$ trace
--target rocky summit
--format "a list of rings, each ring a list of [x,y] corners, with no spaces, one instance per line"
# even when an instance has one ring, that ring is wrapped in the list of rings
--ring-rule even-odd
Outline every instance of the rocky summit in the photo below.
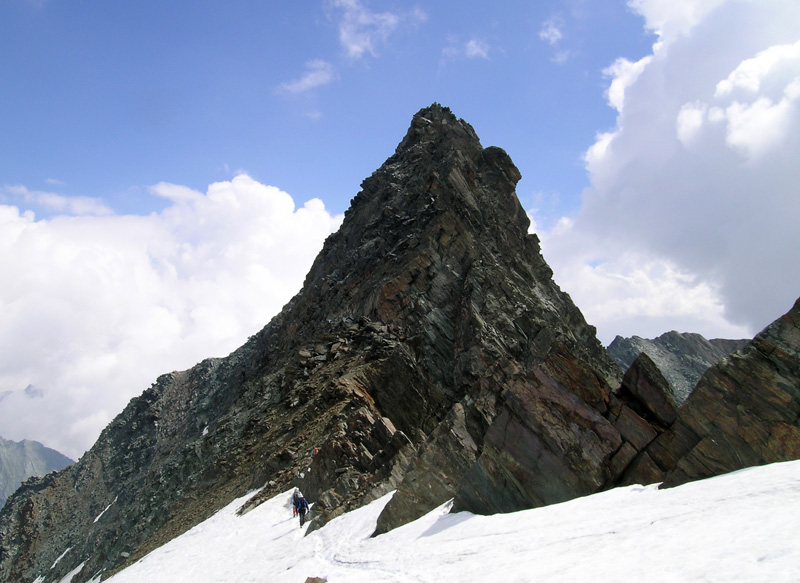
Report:
[[[643,357],[623,376],[567,294],[556,285],[514,190],[521,175],[503,149],[482,146],[472,127],[438,103],[417,113],[394,154],[362,184],[338,232],[327,238],[300,291],[269,324],[229,357],[204,361],[188,371],[166,374],[127,406],[76,464],[57,474],[27,481],[0,512],[0,580],[54,582],[73,572],[73,583],[105,577],[194,525],[248,490],[261,489],[239,512],[297,485],[313,504],[311,529],[396,489],[395,495],[379,517],[376,534],[388,531],[453,498],[454,509],[485,513],[514,510],[558,502],[607,488],[644,474],[656,446],[669,440],[687,447],[673,455],[672,468],[696,466],[686,452],[703,442],[701,417],[678,410],[663,374]]]

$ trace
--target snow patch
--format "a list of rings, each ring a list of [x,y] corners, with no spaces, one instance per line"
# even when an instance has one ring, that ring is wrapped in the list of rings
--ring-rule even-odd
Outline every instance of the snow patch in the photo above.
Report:
[[[65,577],[60,580],[59,583],[71,583],[73,577],[79,573],[83,568],[86,562],[84,561],[74,569],[68,573]]]
[[[97,524],[98,521],[113,504],[118,501],[118,495],[97,517],[96,516],[93,522]]]
[[[49,568],[52,570],[59,562],[72,548],[73,547],[69,547],[54,561],[53,565]]]

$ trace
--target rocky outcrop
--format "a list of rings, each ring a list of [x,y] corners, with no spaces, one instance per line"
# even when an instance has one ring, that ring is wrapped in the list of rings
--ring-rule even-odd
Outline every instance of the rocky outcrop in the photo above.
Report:
[[[654,339],[646,339],[636,336],[628,338],[617,336],[607,348],[609,355],[623,370],[627,370],[641,353],[646,353],[659,369],[668,382],[677,405],[683,404],[705,371],[733,352],[745,346],[750,340],[706,339],[699,334],[670,331]]]
[[[75,462],[54,449],[46,447],[39,442],[28,440],[23,440],[19,442],[4,439],[0,436],[0,507],[3,506],[8,496],[12,493],[28,478],[32,476],[43,476],[51,472],[60,470]]]
[[[746,347],[724,359],[706,372],[687,401],[678,411],[674,423],[650,443],[628,470],[627,480],[644,483],[662,481],[667,487],[755,465],[797,459],[800,455],[800,299],[790,311],[759,334]]]

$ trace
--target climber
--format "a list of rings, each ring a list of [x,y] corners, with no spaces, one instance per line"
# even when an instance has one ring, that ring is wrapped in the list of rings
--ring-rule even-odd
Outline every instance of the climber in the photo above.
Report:
[[[307,501],[302,495],[296,492],[294,500],[294,508],[296,512],[299,516],[300,526],[302,527],[306,520],[306,515],[309,510],[309,506]]]
[[[292,500],[292,512],[294,518],[298,515],[298,501],[302,496],[298,488],[295,488],[293,493]]]

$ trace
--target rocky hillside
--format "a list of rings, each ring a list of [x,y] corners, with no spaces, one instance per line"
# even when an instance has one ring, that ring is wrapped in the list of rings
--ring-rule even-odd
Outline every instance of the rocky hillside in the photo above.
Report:
[[[454,497],[454,508],[486,513],[550,504],[605,489],[640,473],[653,445],[683,420],[658,369],[643,356],[623,378],[570,298],[557,287],[514,191],[521,174],[502,149],[482,146],[471,126],[437,104],[418,112],[394,154],[363,183],[338,232],[328,238],[301,290],[268,325],[229,357],[204,361],[188,371],[166,374],[125,408],[78,463],[55,475],[27,481],[0,512],[0,580],[52,582],[74,571],[73,583],[104,577],[181,533],[252,488],[264,488],[241,512],[296,484],[315,505],[311,528],[397,489],[378,521],[378,534],[407,522]]]
[[[609,355],[623,370],[627,370],[642,352],[646,353],[658,367],[668,382],[677,403],[682,404],[688,397],[705,371],[733,352],[745,346],[750,340],[707,339],[699,334],[670,331],[654,339],[646,339],[636,336],[628,338],[617,336],[607,348]]]
[[[43,476],[51,472],[60,470],[74,463],[72,460],[55,450],[46,447],[39,442],[27,440],[17,442],[0,438],[0,508],[4,505],[8,496],[16,490],[23,481],[32,476]]]

